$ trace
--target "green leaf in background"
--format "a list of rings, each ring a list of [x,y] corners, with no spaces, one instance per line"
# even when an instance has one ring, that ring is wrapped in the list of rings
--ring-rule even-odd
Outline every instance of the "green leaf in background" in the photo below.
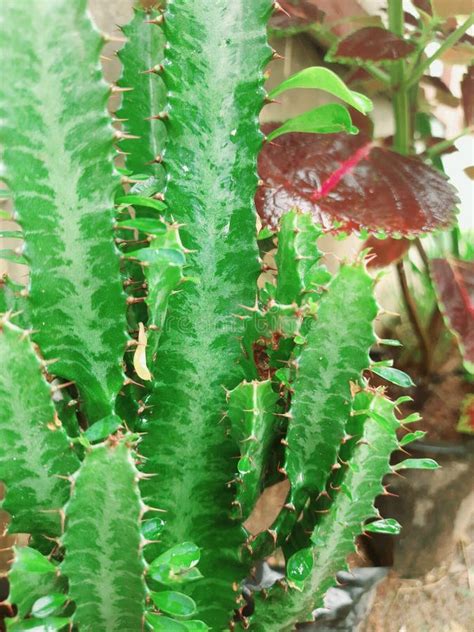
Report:
[[[0,319],[0,432],[0,479],[6,484],[7,494],[2,506],[11,516],[10,533],[25,533],[58,536],[61,532],[60,511],[68,498],[71,484],[66,478],[78,469],[79,462],[59,421],[56,417],[51,395],[51,388],[42,375],[40,363],[27,333],[6,321]],[[44,566],[51,566],[41,555],[37,563]],[[34,561],[25,556],[22,564]]]
[[[66,552],[62,568],[69,581],[69,593],[76,606],[72,621],[82,630],[106,630],[113,632],[141,629],[145,606],[144,565],[141,552],[140,518],[141,504],[137,484],[137,473],[130,448],[123,442],[94,446],[87,454],[76,479],[72,496],[66,508],[66,531],[63,539]]]
[[[103,41],[91,22],[86,10],[87,1],[31,0],[27,4],[11,0],[2,0],[0,11],[0,39],[2,43],[2,89],[0,93],[0,142],[3,148],[2,177],[10,190],[16,214],[24,236],[26,257],[30,266],[29,313],[35,340],[46,360],[58,359],[54,366],[55,376],[75,381],[90,423],[113,412],[116,394],[123,383],[121,362],[126,342],[125,298],[121,283],[118,253],[113,242],[114,194],[120,179],[114,175],[114,133],[106,108],[109,91],[102,77],[99,57]]]
[[[266,141],[271,141],[284,134],[291,132],[313,133],[324,134],[346,132],[352,134],[358,133],[358,128],[353,125],[349,112],[345,107],[339,104],[325,104],[288,120],[282,125],[270,133],[267,137]]]
[[[148,571],[149,575],[156,581],[165,585],[172,585],[196,581],[202,577],[201,573],[196,567],[200,559],[201,554],[200,550],[195,544],[188,542],[184,542],[173,547],[157,557],[150,565]]]
[[[151,592],[151,597],[154,604],[160,611],[175,617],[186,617],[190,616],[196,612],[196,605],[193,599],[186,595],[175,591],[163,591],[161,592]]]
[[[65,627],[70,625],[71,619],[63,617],[50,617],[42,619],[30,619],[23,621],[8,623],[8,632],[61,632]]]
[[[377,520],[366,525],[365,526],[365,531],[368,532],[388,534],[395,535],[399,534],[401,530],[401,526],[396,519],[382,519],[381,520]]]
[[[18,572],[22,571],[28,574],[55,574],[57,571],[57,567],[53,564],[44,556],[40,552],[28,547],[17,549],[17,553],[15,563],[15,567]]]
[[[289,581],[296,582],[303,582],[311,573],[314,561],[312,548],[299,550],[288,559],[286,567],[286,575]]]
[[[0,230],[0,238],[11,239],[22,239],[23,235],[21,231],[4,230]]]
[[[384,379],[398,386],[405,388],[411,387],[415,385],[410,376],[404,372],[398,369],[390,367],[376,366],[378,367],[372,366],[370,370]]]
[[[10,249],[0,249],[0,259],[11,262],[17,264],[28,265],[27,259],[21,254],[19,254]]]
[[[423,439],[423,438],[427,433],[424,431],[414,431],[416,432],[408,433],[402,437],[400,441],[400,445],[401,447],[409,444],[413,442],[414,441]]]
[[[141,533],[144,539],[152,541],[157,540],[162,532],[165,525],[165,521],[160,518],[155,517],[142,521],[141,526]]]
[[[167,208],[166,204],[157,199],[136,195],[125,195],[127,196],[122,196],[116,199],[116,203],[120,206],[141,206],[150,208],[158,211],[162,211]]]
[[[60,586],[60,581],[58,577],[58,568],[39,552],[29,547],[19,547],[14,549],[14,561],[9,573],[10,592],[9,597],[10,603],[15,604],[18,610],[18,616],[22,618],[29,614],[34,603],[41,598],[57,592]]]
[[[62,608],[68,599],[67,595],[60,593],[54,593],[40,598],[33,604],[31,613],[34,617],[41,618],[45,618],[57,613],[58,610]]]
[[[188,632],[188,628],[186,626],[184,622],[177,621],[165,616],[160,615],[152,613],[147,613],[145,616],[147,622],[151,627],[154,632]]]
[[[182,623],[185,627],[187,631],[188,632],[207,632],[211,629],[202,621],[198,620],[191,620],[187,621],[182,621]]]
[[[133,219],[125,220],[118,222],[118,227],[123,228],[129,228],[145,232],[152,235],[163,234],[166,230],[166,225],[160,221],[154,218],[137,218]]]
[[[293,75],[282,82],[274,89],[268,95],[270,99],[274,99],[283,92],[292,89],[301,88],[318,89],[332,94],[364,114],[370,112],[373,108],[372,102],[369,98],[362,94],[349,89],[339,76],[327,68],[323,67],[308,67]]]
[[[437,469],[441,466],[434,460],[429,458],[412,458],[403,461],[397,464],[392,468],[396,471],[407,469],[423,469],[432,470]]]
[[[106,439],[110,435],[116,432],[118,428],[122,425],[122,420],[116,415],[111,415],[98,421],[85,431],[84,436],[91,442],[97,442]]]

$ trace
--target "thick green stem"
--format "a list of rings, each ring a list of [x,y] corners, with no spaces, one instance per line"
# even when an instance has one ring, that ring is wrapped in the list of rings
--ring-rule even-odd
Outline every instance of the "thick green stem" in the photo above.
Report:
[[[391,71],[392,87],[394,91],[393,104],[395,123],[394,148],[397,152],[406,155],[408,154],[410,149],[411,133],[409,98],[407,87],[404,82],[405,74],[405,61],[402,59],[394,63]],[[388,10],[389,20],[389,28],[396,36],[403,36],[404,24],[402,0],[389,0]]]

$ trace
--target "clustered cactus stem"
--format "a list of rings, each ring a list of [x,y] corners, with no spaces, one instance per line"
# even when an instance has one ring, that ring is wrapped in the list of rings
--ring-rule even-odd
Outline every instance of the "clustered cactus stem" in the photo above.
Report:
[[[10,632],[35,628],[86,632],[195,631],[239,628],[283,632],[312,617],[361,532],[399,528],[379,519],[373,503],[390,468],[390,453],[397,448],[395,405],[365,379],[377,307],[363,258],[331,275],[322,263],[316,241],[322,232],[309,215],[289,208],[273,240],[276,269],[261,271],[254,204],[257,156],[264,140],[257,121],[265,100],[264,69],[274,55],[266,40],[267,21],[277,5],[268,0],[168,0],[166,11],[138,9],[124,31],[128,41],[119,54],[124,71],[116,89],[123,98],[114,120],[122,126],[115,134],[105,108],[110,91],[101,78],[99,59],[103,42],[86,15],[86,0],[4,0],[0,9],[0,32],[6,77],[0,98],[2,177],[10,190],[30,275],[28,289],[6,281],[0,295],[0,479],[7,486],[4,507],[10,515],[10,533],[30,533],[29,547],[15,549],[10,574],[10,600],[17,612],[7,625]],[[241,588],[253,565],[281,545],[286,559],[285,583],[255,596],[253,615],[246,609]],[[253,537],[243,527],[262,491],[276,480],[289,480],[288,498],[273,526]],[[339,119],[352,132],[349,114],[339,104],[290,125],[330,132]],[[367,109],[367,101],[331,77],[331,91]],[[126,166],[114,167],[114,143],[118,145]],[[411,462],[409,466],[434,467],[433,462]]]

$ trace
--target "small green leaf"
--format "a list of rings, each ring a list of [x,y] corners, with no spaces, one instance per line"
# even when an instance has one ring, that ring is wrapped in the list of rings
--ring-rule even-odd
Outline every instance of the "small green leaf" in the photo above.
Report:
[[[253,470],[250,458],[246,456],[244,456],[239,459],[237,466],[239,473],[243,475],[247,474]]]
[[[28,265],[28,263],[24,256],[16,253],[10,249],[0,249],[0,259],[12,262],[18,264]]]
[[[437,462],[432,459],[426,458],[415,459],[407,459],[395,465],[393,469],[396,471],[404,469],[421,469],[434,470],[440,467]]]
[[[267,239],[273,236],[274,232],[267,226],[266,226],[258,233],[257,240],[259,240],[259,241]]]
[[[370,523],[365,526],[365,531],[370,532],[396,535],[400,533],[401,527],[397,520],[393,519],[381,519]]]
[[[51,573],[56,573],[57,569],[48,559],[39,552],[34,549],[27,547],[21,549],[21,555],[18,559],[17,570],[29,573],[36,573],[40,574]]]
[[[166,204],[160,201],[155,199],[142,196],[134,195],[126,195],[116,199],[116,204],[122,206],[139,206],[151,208],[160,211],[167,209]]]
[[[196,581],[203,577],[198,568],[184,569],[173,567],[169,564],[165,563],[166,564],[152,565],[149,570],[150,577],[154,580],[166,586],[173,586]]]
[[[393,339],[381,339],[377,342],[379,342],[379,344],[388,346],[399,347],[403,346],[401,342],[399,340]]]
[[[171,619],[165,616],[161,616],[153,613],[147,613],[145,616],[146,620],[152,628],[154,632],[187,632],[188,630],[184,623]]]
[[[415,412],[402,419],[401,422],[404,425],[411,423],[413,423],[421,420],[422,418],[420,414]]]
[[[155,540],[159,537],[162,532],[165,525],[165,521],[160,518],[154,517],[156,518],[149,519],[142,522],[141,529],[141,533],[143,537],[147,540]]]
[[[0,209],[0,219],[12,220],[12,217],[10,212],[2,209]]]
[[[286,573],[289,580],[293,582],[303,582],[310,574],[313,567],[313,553],[311,548],[299,550],[288,559]]]
[[[178,544],[167,551],[158,557],[154,562],[166,563],[176,567],[185,569],[187,568],[191,568],[197,564],[201,557],[201,552],[200,548],[191,542],[183,542],[182,544]]]
[[[64,605],[68,598],[65,594],[57,593],[42,597],[35,602],[32,607],[32,615],[42,619],[50,616],[54,614]]]
[[[153,579],[166,585],[171,585],[190,581],[194,581],[202,577],[201,573],[195,567],[199,561],[200,557],[200,549],[194,543],[186,542],[173,547],[156,558],[149,567],[149,574]]]
[[[146,197],[151,196],[159,192],[162,187],[162,183],[161,179],[155,176],[150,176],[148,179],[135,183],[132,187],[130,191],[131,194],[140,195]],[[131,179],[137,179],[132,174]]]
[[[196,612],[196,604],[193,599],[186,595],[175,591],[164,591],[162,592],[152,592],[151,595],[153,602],[158,609],[174,617],[185,617],[190,616]]]
[[[415,385],[410,376],[404,372],[394,368],[388,367],[371,367],[371,371],[386,380],[401,387],[406,388],[410,387]]]
[[[155,263],[160,260],[165,259],[171,263],[181,266],[185,264],[185,255],[181,250],[169,248],[155,248],[151,247],[127,253],[127,256],[138,259],[141,261],[151,263]]]
[[[324,134],[328,133],[347,132],[351,134],[356,134],[359,130],[352,123],[350,115],[347,109],[343,106],[339,104],[327,104],[311,110],[288,120],[284,124],[273,131],[267,136],[267,141],[271,141],[285,133],[294,132],[317,133]]]
[[[124,220],[117,223],[120,228],[129,228],[134,229],[151,234],[161,234],[166,232],[166,225],[158,219],[152,218],[138,218],[134,219]]]
[[[422,439],[426,434],[426,432],[422,431],[414,431],[416,432],[409,433],[403,436],[399,443],[400,447],[407,445],[412,442],[418,440]]]
[[[274,374],[276,378],[282,382],[285,386],[289,387],[291,383],[291,379],[290,378],[291,376],[290,369],[286,368],[280,368]]]
[[[182,622],[183,624],[186,628],[187,632],[207,632],[211,629],[202,621],[198,620],[192,620],[188,621],[184,621]]]
[[[122,420],[116,415],[110,415],[96,422],[83,433],[90,442],[95,442],[103,440],[115,432],[122,424]]]
[[[269,99],[274,99],[283,92],[287,90],[299,88],[312,89],[318,89],[329,93],[344,101],[359,111],[365,114],[373,109],[372,101],[364,95],[349,89],[336,73],[324,67],[310,67],[304,69],[282,82],[273,90],[269,94]]]
[[[28,631],[33,632],[58,632],[64,629],[70,622],[70,618],[58,617],[49,617],[51,618],[37,619],[29,619],[27,620],[14,622],[8,625],[8,632],[24,632]]]
[[[23,235],[21,231],[1,230],[0,231],[0,238],[11,239],[22,239]]]

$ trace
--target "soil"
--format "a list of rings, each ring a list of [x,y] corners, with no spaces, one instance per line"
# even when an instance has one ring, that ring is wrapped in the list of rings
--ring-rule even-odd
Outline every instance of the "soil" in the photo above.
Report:
[[[474,513],[469,527],[465,534],[459,538],[453,556],[443,564],[433,569],[423,577],[418,579],[404,579],[392,570],[387,579],[379,585],[373,607],[366,623],[360,632],[469,632],[474,630]]]

